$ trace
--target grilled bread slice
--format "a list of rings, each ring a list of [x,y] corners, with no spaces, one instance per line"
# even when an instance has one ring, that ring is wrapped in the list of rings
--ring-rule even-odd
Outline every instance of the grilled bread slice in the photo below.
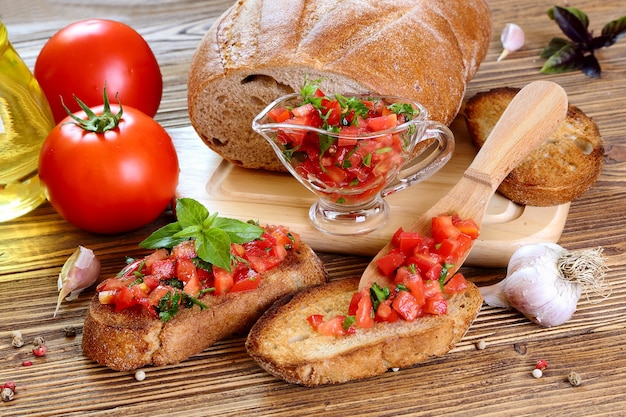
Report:
[[[333,281],[327,284],[299,292],[290,299],[286,297],[274,304],[256,323],[249,332],[246,344],[247,351],[261,367],[271,374],[288,382],[308,386],[342,383],[379,375],[393,368],[406,368],[448,352],[459,342],[480,310],[482,303],[482,298],[476,286],[470,282],[465,292],[455,294],[448,301],[448,311],[445,315],[421,317],[412,322],[376,323],[372,329],[357,329],[355,334],[339,337],[321,335],[308,324],[307,317],[316,314],[332,316],[345,314],[353,294],[358,288],[359,278]]]
[[[566,118],[555,131],[540,147],[535,150],[505,178],[497,190],[512,201],[523,205],[540,206],[552,206],[570,202],[585,192],[594,184],[601,172],[604,154],[603,141],[596,123],[578,108],[570,104]],[[503,112],[520,89],[502,87],[479,93],[468,100],[464,110],[465,119],[472,142],[477,149],[481,147]]]
[[[220,339],[246,331],[275,300],[304,288],[324,283],[327,279],[327,273],[321,261],[309,246],[301,242],[299,249],[288,254],[281,264],[263,274],[259,287],[253,290],[230,293],[220,296],[205,295],[201,300],[209,308],[201,310],[198,306],[183,308],[169,321],[163,322],[143,308],[136,307],[115,312],[115,306],[100,304],[97,294],[91,302],[84,325],[82,344],[84,354],[89,358],[114,370],[127,371],[150,365],[160,366],[177,363],[204,350]]]

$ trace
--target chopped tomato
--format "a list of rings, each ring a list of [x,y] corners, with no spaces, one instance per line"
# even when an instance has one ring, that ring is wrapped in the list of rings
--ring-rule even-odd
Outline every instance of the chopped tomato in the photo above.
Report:
[[[218,267],[214,265],[213,267],[215,294],[217,296],[225,294],[230,291],[234,284],[233,277],[232,273],[222,268]]]
[[[391,276],[395,273],[396,269],[400,267],[404,262],[406,258],[406,255],[400,252],[395,252],[393,251],[377,259],[376,263],[381,272],[386,276]]]
[[[424,313],[429,314],[435,315],[439,315],[446,314],[447,310],[447,302],[443,295],[444,294],[440,294],[426,299],[426,302],[424,306]]]
[[[468,284],[465,278],[462,273],[456,273],[444,286],[444,292],[449,294],[453,293],[462,292],[466,290],[468,286]]]
[[[308,317],[307,316],[307,320],[312,327],[317,330],[317,329],[319,326],[319,324],[323,322],[323,315],[319,314],[315,314]]]
[[[360,328],[370,328],[374,325],[373,310],[372,301],[368,289],[364,289],[362,292],[362,296],[358,302],[357,307],[355,314],[355,325]]]
[[[260,274],[253,270],[248,269],[244,267],[240,267],[235,271],[234,278],[234,283],[230,291],[233,292],[246,291],[256,289],[260,285],[261,279]]]
[[[389,299],[380,303],[376,311],[375,320],[377,322],[394,322],[398,320],[398,315],[396,311],[392,308],[391,304],[393,300]]]
[[[468,283],[461,273],[456,273],[442,288],[443,274],[448,272],[449,264],[455,262],[468,251],[478,234],[471,222],[464,222],[456,216],[442,215],[432,219],[433,237],[425,236],[412,232],[406,232],[400,227],[391,238],[392,250],[375,261],[381,273],[392,279],[391,288],[381,288],[377,285],[354,293],[348,309],[348,316],[354,316],[353,328],[368,328],[379,322],[394,322],[400,319],[411,321],[426,315],[439,315],[446,314],[448,310],[447,296],[467,290]],[[325,332],[339,336],[342,331],[336,330],[340,323],[344,323],[344,316],[339,316],[325,322]],[[457,228],[456,224],[460,225],[469,235]],[[374,317],[371,316],[375,307]],[[349,333],[354,330],[350,327]]]
[[[394,309],[404,320],[408,321],[412,321],[421,315],[421,309],[416,300],[414,296],[410,293],[406,291],[398,291],[393,300],[392,305]]]
[[[395,128],[398,124],[398,119],[396,113],[392,113],[385,116],[373,117],[367,119],[367,127],[372,131],[380,131]]]
[[[454,225],[452,220],[452,216],[448,215],[441,215],[432,218],[432,227],[431,234],[436,242],[441,242],[447,238],[455,238],[461,233]]]
[[[348,330],[343,327],[345,316],[337,316],[317,324],[317,330],[320,334],[330,336],[340,336],[345,335],[353,331]]]
[[[452,219],[454,226],[462,233],[468,236],[472,239],[477,239],[479,235],[479,228],[473,219],[462,219],[457,215],[455,214]]]
[[[289,110],[285,108],[274,108],[268,113],[268,117],[270,117],[274,122],[279,123],[283,122],[291,117],[291,114]]]

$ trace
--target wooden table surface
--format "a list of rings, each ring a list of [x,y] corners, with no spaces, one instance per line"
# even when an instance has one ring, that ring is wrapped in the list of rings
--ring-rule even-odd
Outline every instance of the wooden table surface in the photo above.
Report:
[[[552,37],[561,35],[556,25],[545,16],[551,1],[489,0],[495,28],[489,53],[467,92],[467,96],[497,86],[521,87],[532,80],[547,79],[563,85],[572,102],[597,121],[606,144],[605,167],[596,185],[572,204],[560,243],[568,249],[603,247],[610,269],[611,297],[605,301],[581,299],[578,311],[568,323],[552,329],[537,327],[517,313],[485,306],[461,343],[447,356],[398,372],[390,372],[375,379],[338,386],[307,388],[287,384],[266,374],[246,355],[242,338],[229,338],[177,366],[146,369],[147,379],[138,383],[132,373],[115,372],[96,365],[82,356],[80,344],[83,319],[94,289],[84,292],[77,301],[64,304],[58,318],[52,318],[57,296],[56,279],[62,265],[79,244],[92,248],[102,263],[102,276],[111,276],[123,266],[124,257],[143,254],[136,244],[154,229],[172,220],[170,212],[138,231],[116,236],[100,236],[83,232],[64,222],[47,203],[25,216],[0,225],[0,382],[15,380],[19,389],[14,401],[0,403],[0,416],[50,415],[164,415],[345,416],[422,415],[473,416],[626,415],[626,215],[626,39],[597,53],[604,72],[600,80],[592,80],[577,72],[560,75],[541,75],[539,52]],[[54,32],[73,21],[89,17],[109,18],[129,23],[145,37],[155,52],[164,76],[164,97],[156,119],[167,128],[189,127],[186,105],[186,77],[193,51],[213,20],[231,5],[231,0],[204,1],[198,0],[3,0],[0,13],[14,45],[31,68],[41,47]],[[596,34],[605,23],[626,14],[623,0],[578,0],[574,5],[587,12]],[[516,22],[526,29],[527,46],[500,63],[495,61],[500,51],[499,34],[505,22]],[[362,273],[368,258],[319,253],[334,280]],[[48,355],[23,368],[22,361],[33,358],[29,348],[14,349],[11,345],[11,331],[20,330],[28,342],[40,334],[47,340]],[[504,269],[465,268],[466,275],[480,285],[502,278]],[[530,374],[538,359],[546,359],[550,365],[540,380]],[[566,379],[571,370],[582,375],[583,384],[573,388]],[[71,325],[78,330],[76,337],[65,337],[63,329]],[[476,348],[478,340],[487,343],[484,351]]]

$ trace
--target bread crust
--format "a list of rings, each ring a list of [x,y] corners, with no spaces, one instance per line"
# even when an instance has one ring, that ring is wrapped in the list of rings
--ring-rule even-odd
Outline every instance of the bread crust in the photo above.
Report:
[[[511,171],[498,188],[499,192],[514,202],[525,205],[538,206],[550,206],[564,204],[577,198],[592,186],[600,175],[603,164],[604,151],[603,142],[599,129],[595,122],[576,106],[569,104],[566,118],[546,141]],[[476,149],[480,149],[491,130],[519,89],[507,87],[502,87],[478,93],[467,101],[464,111],[464,115],[470,137]]]
[[[219,340],[229,336],[247,331],[257,319],[276,299],[304,288],[325,283],[329,278],[322,262],[308,245],[301,243],[298,251],[290,252],[279,266],[265,273],[258,288],[250,291],[231,293],[218,297],[207,295],[201,301],[210,308],[202,310],[196,306],[190,309],[182,308],[174,318],[164,323],[141,307],[136,307],[116,312],[113,306],[100,304],[97,294],[91,301],[84,324],[82,346],[85,356],[114,370],[129,371],[148,365],[162,366],[177,363],[204,350]]]
[[[248,352],[262,368],[271,374],[288,382],[308,386],[342,383],[379,375],[392,368],[406,368],[449,352],[461,339],[480,310],[482,303],[482,298],[476,286],[471,283],[465,292],[453,296],[449,301],[449,313],[439,316],[426,316],[412,322],[376,323],[372,329],[358,329],[356,334],[342,337],[323,336],[311,328],[306,319],[310,314],[322,314],[332,316],[345,313],[353,293],[357,290],[359,278],[331,281],[325,285],[305,290],[277,302],[255,323],[248,335],[246,346]]]
[[[188,105],[191,122],[201,139],[211,148],[227,160],[239,166],[280,171],[286,170],[263,138],[251,129],[251,121],[266,105],[281,96],[300,90],[305,79],[312,80],[323,78],[321,86],[328,93],[370,93],[408,97],[422,103],[428,110],[432,119],[449,125],[458,112],[467,86],[487,52],[491,36],[491,13],[485,0],[451,2],[444,0],[395,0],[391,1],[325,0],[268,2],[260,0],[238,1],[217,19],[198,46],[193,58],[188,81]]]

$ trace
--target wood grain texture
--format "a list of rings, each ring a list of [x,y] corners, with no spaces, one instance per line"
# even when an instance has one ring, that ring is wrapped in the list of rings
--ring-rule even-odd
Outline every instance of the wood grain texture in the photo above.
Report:
[[[485,307],[464,339],[449,355],[413,368],[348,385],[310,389],[285,384],[263,372],[246,354],[241,337],[225,340],[178,366],[146,369],[147,379],[137,383],[131,373],[117,373],[88,362],[81,354],[80,340],[85,311],[93,291],[86,291],[76,302],[64,303],[56,319],[52,318],[57,297],[56,278],[61,266],[79,244],[93,248],[102,263],[102,278],[116,273],[123,265],[124,257],[143,254],[136,244],[155,228],[173,220],[168,212],[152,224],[134,232],[116,236],[99,236],[80,231],[63,221],[48,204],[30,214],[0,225],[0,382],[15,380],[19,391],[14,401],[0,404],[1,416],[117,416],[121,415],[228,416],[277,416],[312,415],[335,416],[478,416],[626,416],[626,355],[624,344],[626,333],[626,133],[626,39],[597,53],[604,72],[600,80],[591,80],[578,73],[548,76],[538,73],[543,61],[538,55],[543,46],[560,31],[544,14],[552,2],[501,0],[490,0],[494,21],[494,35],[488,55],[465,95],[501,86],[522,87],[532,80],[547,79],[563,85],[571,102],[597,121],[606,144],[605,166],[597,184],[572,204],[560,243],[570,249],[602,246],[608,262],[613,293],[607,301],[581,299],[577,313],[567,324],[551,329],[540,328],[514,312]],[[189,127],[186,106],[186,77],[193,50],[216,16],[231,5],[231,1],[155,0],[96,0],[3,0],[0,17],[9,29],[11,39],[31,68],[38,52],[48,36],[74,20],[96,16],[117,19],[133,25],[148,40],[159,60],[165,81],[164,96],[157,118],[166,128]],[[579,0],[575,5],[588,13],[592,27],[597,34],[604,23],[626,14],[622,1]],[[321,253],[333,280],[360,274],[370,260],[365,257]],[[500,52],[499,34],[505,22],[518,22],[526,31],[527,45],[501,62],[495,62]],[[28,344],[38,334],[47,338],[48,353],[45,358],[33,358],[28,346],[16,350],[10,346],[10,331],[21,330]],[[482,286],[502,278],[504,269],[464,268],[467,277]],[[551,365],[538,380],[530,375],[537,359],[546,359]],[[565,377],[574,370],[584,378],[581,387],[571,387]],[[63,327],[74,326],[78,332],[75,337],[64,337]],[[486,350],[476,350],[475,342],[486,341]],[[33,366],[22,367],[23,360],[33,360]]]

